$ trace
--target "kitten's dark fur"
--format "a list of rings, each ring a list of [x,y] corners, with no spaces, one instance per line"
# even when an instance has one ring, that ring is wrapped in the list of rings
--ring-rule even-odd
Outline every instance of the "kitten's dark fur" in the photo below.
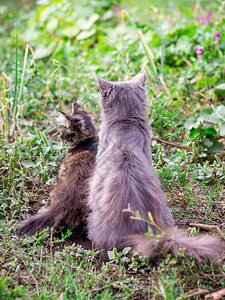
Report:
[[[63,141],[70,144],[66,157],[61,164],[58,176],[58,181],[50,195],[51,202],[50,205],[37,214],[20,223],[18,233],[20,237],[24,236],[25,234],[30,235],[34,234],[37,230],[48,227],[47,226],[56,228],[60,225],[64,225],[73,230],[86,223],[87,211],[87,204],[88,182],[94,167],[98,144],[98,134],[91,118],[79,103],[73,103],[73,110],[72,115],[68,115],[60,111],[63,117],[63,125],[61,125],[61,131],[60,136]]]
[[[218,255],[220,251],[220,240],[216,238],[206,235],[202,237],[186,238],[183,232],[174,230],[174,222],[170,211],[167,206],[166,199],[161,189],[159,180],[152,167],[152,162],[150,144],[150,131],[145,118],[147,104],[145,87],[146,73],[142,71],[131,80],[126,82],[109,82],[98,78],[101,94],[102,119],[99,148],[96,160],[96,169],[90,183],[90,189],[89,204],[91,212],[88,218],[88,231],[97,248],[108,250],[115,247],[120,251],[124,246],[131,245],[145,256],[153,258],[162,251],[172,251],[176,255],[179,251],[179,247],[186,247],[185,254],[190,255],[194,254],[197,260],[204,256]],[[155,223],[167,234],[174,236],[173,240],[164,235],[158,243],[155,236],[148,238],[144,235],[148,230],[148,224],[143,221],[131,219],[131,213],[122,211],[129,206],[134,212],[138,211],[143,219],[148,220],[148,211],[152,214]],[[160,234],[156,227],[152,226],[154,233]]]

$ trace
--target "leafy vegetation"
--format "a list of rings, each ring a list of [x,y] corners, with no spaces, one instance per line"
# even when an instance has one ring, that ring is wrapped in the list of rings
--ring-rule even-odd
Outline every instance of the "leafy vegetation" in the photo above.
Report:
[[[142,257],[132,257],[127,247],[119,254],[115,249],[109,253],[110,261],[102,261],[100,254],[93,251],[90,244],[70,232],[53,233],[45,230],[32,237],[19,240],[16,235],[18,223],[48,203],[51,187],[56,181],[58,167],[67,147],[61,143],[57,131],[57,109],[69,110],[73,100],[83,104],[93,116],[98,126],[100,122],[98,94],[94,74],[109,80],[127,80],[144,67],[148,74],[147,95],[150,104],[148,115],[153,134],[152,146],[154,166],[160,177],[177,225],[188,228],[189,223],[217,225],[224,235],[225,215],[224,193],[225,165],[225,65],[224,60],[225,34],[224,1],[175,1],[169,5],[163,0],[158,7],[158,1],[86,1],[54,0],[32,2],[24,1],[22,7],[17,0],[13,5],[6,0],[0,8],[0,64],[1,68],[0,91],[0,190],[0,239],[0,297],[4,299],[20,298],[67,299],[152,299],[201,299],[207,292],[225,288],[224,272],[225,268],[224,262],[210,260],[199,263],[181,253],[178,259],[166,254],[160,262],[150,262]],[[195,227],[189,227],[189,233],[194,236],[199,230]]]

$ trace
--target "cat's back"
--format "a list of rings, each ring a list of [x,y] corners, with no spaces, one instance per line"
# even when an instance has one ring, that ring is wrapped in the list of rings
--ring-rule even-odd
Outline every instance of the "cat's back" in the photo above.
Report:
[[[81,152],[80,152],[72,154],[73,155],[68,155],[63,161],[60,168],[59,175],[60,178],[64,178],[73,177],[74,179],[85,178],[89,177],[92,171],[96,158],[96,154],[90,151],[91,150],[86,150]]]

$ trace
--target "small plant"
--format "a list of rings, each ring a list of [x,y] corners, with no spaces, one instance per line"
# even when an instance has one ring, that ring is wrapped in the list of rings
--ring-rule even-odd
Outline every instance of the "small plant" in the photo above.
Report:
[[[15,130],[18,126],[18,119],[22,112],[24,103],[23,100],[23,95],[24,83],[27,61],[29,48],[33,57],[32,65],[34,66],[34,62],[35,56],[31,46],[27,43],[24,58],[24,62],[22,72],[19,90],[18,88],[19,84],[18,69],[18,57],[17,53],[18,47],[18,32],[17,27],[15,27],[16,37],[16,52],[15,71],[15,75],[14,84],[12,84],[10,78],[6,74],[2,73],[2,78],[1,76],[2,81],[3,89],[0,94],[1,108],[0,112],[3,122],[1,125],[0,129],[2,133],[7,133],[8,141],[14,141],[14,136]],[[8,81],[8,86],[6,85]]]
[[[221,106],[214,107],[210,110],[204,110],[200,113],[200,117],[196,118],[192,117],[187,120],[185,124],[185,128],[189,131],[189,135],[193,140],[195,142],[194,147],[198,146],[198,157],[206,157],[206,153],[218,153],[224,151],[222,145],[215,137],[217,134],[217,130],[209,125],[208,123],[213,124],[219,128],[220,136],[224,135],[225,110],[225,105],[219,105]],[[194,152],[197,151],[193,148]]]

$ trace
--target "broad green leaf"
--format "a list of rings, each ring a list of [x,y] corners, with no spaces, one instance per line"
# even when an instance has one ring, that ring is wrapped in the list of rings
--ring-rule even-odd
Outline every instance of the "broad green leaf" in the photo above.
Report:
[[[199,89],[206,86],[216,83],[218,79],[218,78],[216,75],[212,77],[207,77],[209,76],[204,77],[199,80],[198,81],[196,85],[196,88]]]
[[[208,116],[212,114],[213,110],[212,109],[208,110],[207,109],[203,109],[200,113],[200,116],[204,118],[204,119],[208,117]]]
[[[60,31],[63,36],[67,36],[67,37],[71,38],[77,35],[80,31],[80,30],[77,25],[73,25],[69,26],[68,24],[68,26],[61,29],[61,31]]]
[[[216,92],[214,93],[221,94],[225,94],[225,83],[223,83],[215,87],[214,91]]]
[[[35,52],[36,58],[40,59],[43,58],[47,57],[51,55],[54,48],[54,44],[53,43],[51,44],[47,47],[43,45],[40,45]]]
[[[114,255],[113,251],[108,251],[107,253],[110,260],[114,259]]]
[[[214,135],[208,134],[207,137],[211,142],[215,142],[213,141],[215,140]]]
[[[217,108],[216,106],[215,113],[218,114],[219,117],[224,117],[225,115],[225,106],[223,105],[219,105]]]
[[[14,153],[14,149],[9,149],[5,151],[8,153],[11,157]]]
[[[204,144],[208,147],[206,148],[210,148],[211,144],[211,143],[210,139],[206,138],[204,140]]]
[[[193,179],[193,180],[198,182],[204,180],[204,176],[200,175],[201,176],[191,178]]]
[[[131,260],[127,257],[122,257],[122,259],[120,260],[127,262],[129,262]]]
[[[102,21],[108,20],[113,17],[114,14],[112,10],[107,10],[107,11],[101,19],[104,20]]]
[[[217,131],[213,128],[206,128],[205,130],[204,128],[203,135],[216,135]]]
[[[94,29],[93,29],[89,31],[83,31],[78,35],[76,39],[79,40],[83,40],[88,38],[95,34],[96,30]]]
[[[95,14],[92,15],[89,19],[89,20],[84,19],[86,18],[82,18],[78,19],[77,24],[78,27],[82,30],[89,30],[93,25],[99,18],[99,15],[95,13]]]
[[[197,138],[200,134],[200,132],[199,128],[195,129],[196,128],[193,128],[191,129],[189,134],[191,138]]]
[[[186,36],[181,36],[178,40],[178,41],[175,48],[177,52],[178,51],[188,53],[192,47],[192,41]]]
[[[52,185],[57,183],[57,177],[52,177],[54,178],[50,178],[46,183],[48,185]]]
[[[184,125],[184,126],[187,130],[191,130],[195,125],[196,123],[196,119],[194,117],[190,117],[192,118],[187,119]]]
[[[173,32],[168,34],[166,37],[166,38],[171,39],[172,37],[189,36],[187,37],[191,38],[196,34],[197,26],[193,24],[189,25],[188,25],[183,28],[179,28]],[[183,6],[182,9],[184,9]]]
[[[22,165],[26,168],[34,167],[36,165],[31,161],[26,160],[22,162]]]
[[[214,140],[213,145],[214,146],[211,146],[208,150],[209,153],[214,153],[223,152],[224,150],[223,151],[223,146],[216,140]]]
[[[124,256],[125,255],[133,248],[129,247],[125,247],[127,248],[124,248],[122,252],[123,252]]]
[[[206,110],[202,110],[204,111],[201,111],[200,115],[203,119],[204,121],[213,123],[218,124],[219,120],[220,122],[220,117],[214,112]]]
[[[57,164],[54,162],[50,162],[47,164],[55,167],[57,167]]]
[[[46,30],[51,33],[52,32],[57,28],[58,23],[58,19],[54,18],[52,20],[51,18],[47,24],[46,29]]]
[[[225,135],[225,124],[223,124],[220,129],[220,135],[223,136]]]
[[[46,21],[51,13],[54,13],[54,8],[51,6],[47,6],[47,7],[43,9],[44,8],[39,9],[39,22],[42,23],[46,22]]]
[[[51,147],[45,147],[41,148],[43,149],[43,154],[46,155],[51,149]]]

